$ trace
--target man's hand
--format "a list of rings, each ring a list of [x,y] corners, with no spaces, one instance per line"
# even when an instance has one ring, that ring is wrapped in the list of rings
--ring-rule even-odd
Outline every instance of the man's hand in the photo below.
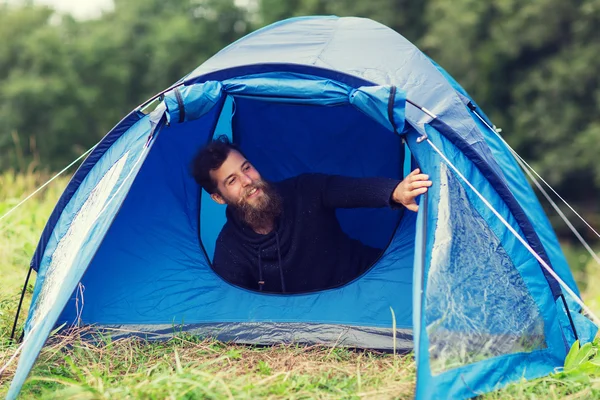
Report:
[[[410,173],[395,189],[392,195],[392,200],[403,205],[408,209],[415,212],[418,212],[418,206],[415,200],[417,196],[426,193],[428,189],[432,184],[432,181],[428,180],[429,176],[425,174],[421,174],[419,169],[417,168]]]

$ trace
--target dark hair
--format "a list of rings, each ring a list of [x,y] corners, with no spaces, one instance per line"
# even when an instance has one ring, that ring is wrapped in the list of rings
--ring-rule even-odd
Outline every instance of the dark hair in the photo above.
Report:
[[[242,153],[237,146],[230,142],[227,136],[223,135],[210,142],[197,153],[192,162],[191,168],[191,172],[196,182],[210,194],[218,192],[216,182],[210,177],[210,171],[220,168],[232,150]]]

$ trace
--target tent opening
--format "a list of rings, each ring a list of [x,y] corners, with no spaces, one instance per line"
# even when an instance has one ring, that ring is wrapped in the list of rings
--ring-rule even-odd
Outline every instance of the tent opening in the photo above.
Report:
[[[385,177],[399,180],[403,178],[404,148],[401,138],[349,104],[330,106],[284,103],[239,96],[230,99],[224,104],[219,120],[209,138],[215,138],[225,135],[237,145],[266,181],[275,183],[304,174],[323,174],[356,177]],[[376,263],[390,243],[402,217],[403,209],[382,208],[336,209],[336,217],[342,232],[359,246],[371,248],[376,251],[369,252],[368,268],[363,268],[350,275],[345,275],[335,282],[324,282],[319,291],[345,285],[360,276]],[[219,235],[226,221],[225,206],[216,203],[203,190],[199,197],[199,239],[208,261],[212,265]],[[249,287],[245,289],[258,291],[258,287]],[[327,249],[335,253],[339,249]],[[319,260],[319,254],[312,258]],[[303,268],[299,265],[292,268]]]

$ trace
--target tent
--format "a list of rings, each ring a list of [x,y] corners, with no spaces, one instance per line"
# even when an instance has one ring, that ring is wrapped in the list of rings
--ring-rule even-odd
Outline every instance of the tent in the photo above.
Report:
[[[19,363],[8,397],[15,398],[51,330],[62,324],[83,324],[160,339],[182,331],[243,343],[269,344],[290,341],[382,349],[414,350],[417,364],[416,398],[466,398],[498,388],[516,379],[540,377],[562,365],[571,343],[591,341],[597,329],[568,294],[579,293],[556,237],[543,210],[514,159],[486,116],[453,78],[398,33],[369,19],[329,17],[299,17],[270,25],[231,44],[182,79],[128,114],[96,147],[74,175],[49,220],[31,263],[37,278]],[[383,253],[367,272],[340,287],[294,295],[260,293],[232,286],[210,269],[215,240],[225,220],[223,208],[210,201],[192,179],[188,166],[197,149],[217,135],[228,135],[267,178],[275,181],[306,172],[400,178],[418,165],[435,183],[420,201],[419,213],[388,209],[340,210],[337,216],[347,235],[383,249]]]

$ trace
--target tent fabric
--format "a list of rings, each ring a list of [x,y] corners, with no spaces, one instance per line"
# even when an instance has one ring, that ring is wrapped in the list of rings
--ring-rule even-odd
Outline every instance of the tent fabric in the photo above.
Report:
[[[503,144],[501,139],[495,133],[491,131],[474,115],[473,119],[481,132],[494,157],[503,165],[511,167],[503,169],[504,175],[511,191],[519,203],[523,205],[523,209],[527,216],[538,233],[555,271],[576,294],[580,294],[565,257],[560,247],[558,240],[542,207],[538,201],[532,188],[527,181],[525,175],[521,173],[518,164],[507,147]],[[487,122],[489,126],[493,126],[490,120],[475,102],[453,77],[448,74],[444,69],[432,60],[432,62],[457,92],[464,96],[471,105],[470,112],[475,112]],[[569,298],[571,309],[579,311],[579,306]]]
[[[413,154],[429,166],[427,172],[438,185],[433,186],[427,196],[425,251],[421,265],[415,265],[415,275],[420,269],[422,294],[414,301],[422,303],[418,323],[414,324],[419,343],[415,348],[417,363],[417,393],[424,398],[456,397],[466,398],[475,396],[483,385],[490,390],[522,377],[531,378],[546,375],[564,360],[567,351],[551,291],[536,261],[518,242],[474,194],[460,187],[461,183],[425,144],[410,146]],[[476,167],[454,146],[443,138],[433,127],[427,126],[428,138],[442,148],[443,152],[514,227],[515,221]],[[492,238],[477,251],[469,244],[485,236]],[[523,338],[532,346],[525,350],[512,347]],[[468,224],[470,232],[450,227],[457,224]],[[454,191],[462,192],[462,196],[450,197],[442,195]],[[464,215],[464,203],[470,204],[470,218]],[[460,318],[465,308],[469,311],[469,321]],[[474,325],[470,331],[465,331],[465,323]],[[440,282],[440,267],[446,277]],[[470,362],[463,357],[475,357],[476,362]],[[443,340],[453,336],[452,340],[446,344]],[[447,364],[454,368],[445,370]],[[518,315],[510,315],[519,309]],[[498,278],[486,283],[489,278]]]
[[[7,398],[15,398],[48,336],[55,325],[64,305],[72,295],[93,256],[99,242],[106,233],[115,214],[126,195],[136,173],[142,165],[142,160],[148,153],[147,138],[157,124],[152,122],[157,115],[149,115],[133,125],[111,145],[89,171],[61,213],[46,246],[38,272],[32,303],[26,325],[25,343],[19,359],[19,368],[11,384]],[[157,110],[157,114],[165,113],[163,109]]]
[[[576,334],[584,341],[592,338],[597,328],[574,308],[564,309],[556,281],[548,278],[536,260],[422,138],[426,135],[520,235],[545,258],[570,285],[576,286],[547,218],[506,147],[475,118],[469,95],[444,71],[399,34],[378,23],[362,18],[306,17],[278,22],[231,44],[166,91],[158,108],[147,116],[135,110],[108,134],[75,174],[49,220],[31,263],[39,273],[25,330],[25,342],[8,398],[15,398],[53,326],[89,323],[107,331],[117,328],[151,339],[163,339],[173,332],[184,331],[242,343],[267,344],[290,341],[382,349],[414,350],[417,363],[416,399],[466,398],[501,387],[515,379],[541,376],[560,366]],[[401,178],[417,165],[435,182],[426,196],[421,197],[419,213],[390,209],[338,210],[337,217],[346,235],[383,250],[380,257],[366,273],[339,287],[297,295],[263,294],[231,285],[212,272],[211,261],[217,236],[224,222],[224,208],[211,202],[190,176],[190,162],[200,147],[221,134],[231,138],[267,180],[278,181],[306,172]],[[406,103],[407,99],[435,113],[436,119]],[[575,333],[566,313],[572,313]],[[398,341],[393,342],[395,324]]]
[[[284,343],[335,343],[339,346],[355,348],[366,348],[389,352],[406,353],[412,351],[413,346],[412,329],[396,329],[396,342],[389,340],[393,333],[392,328],[363,327],[348,325],[332,324],[261,322],[245,322],[243,323],[186,324],[183,331],[176,332],[205,337],[219,337],[221,341],[253,345],[276,345]],[[116,340],[133,335],[148,340],[170,340],[174,334],[173,325],[166,324],[161,326],[153,325],[129,325],[106,325],[101,328],[105,334]]]

